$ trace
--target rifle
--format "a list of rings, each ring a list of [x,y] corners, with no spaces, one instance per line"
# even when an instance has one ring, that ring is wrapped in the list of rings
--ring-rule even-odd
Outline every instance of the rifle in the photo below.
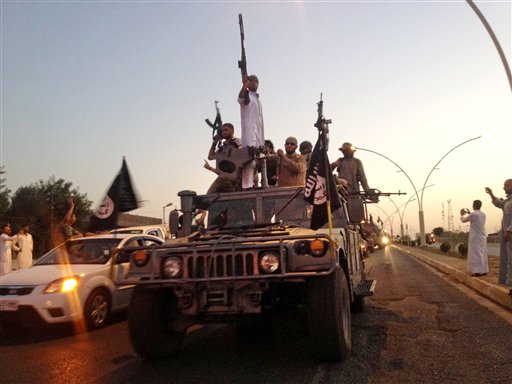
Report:
[[[365,203],[376,203],[380,200],[377,199],[381,196],[401,195],[405,195],[407,193],[401,191],[395,192],[381,192],[380,190],[376,189],[370,189],[369,193],[364,192],[366,191],[362,191],[355,193],[350,193],[349,196],[362,196]]]
[[[317,111],[318,115],[317,120],[314,125],[319,131],[323,136],[325,140],[324,144],[327,152],[328,148],[328,124],[332,124],[332,120],[328,119],[326,119],[323,115],[323,107],[322,92],[320,96],[320,101],[317,103],[318,107]]]
[[[219,101],[215,100],[216,117],[213,123],[207,118],[206,117],[205,121],[212,129],[212,137],[215,137],[217,134],[220,138],[221,136],[221,129],[223,124],[218,106]],[[216,144],[219,145],[220,141],[221,140]]]
[[[244,34],[243,18],[242,14],[239,14],[239,25],[240,29],[241,45],[241,60],[238,61],[238,67],[240,68],[242,77],[242,82],[243,80],[244,82],[247,77],[247,65],[245,49],[244,42],[245,35]]]

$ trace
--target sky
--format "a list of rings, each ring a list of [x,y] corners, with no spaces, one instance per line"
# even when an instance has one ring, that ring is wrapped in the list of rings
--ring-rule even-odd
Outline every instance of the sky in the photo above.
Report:
[[[362,160],[370,186],[384,192],[407,192],[383,198],[368,210],[399,234],[400,221],[411,235],[419,231],[418,211],[423,208],[427,232],[436,227],[466,231],[469,227],[459,221],[460,208],[470,208],[474,199],[482,200],[489,234],[500,227],[501,211],[492,205],[483,188],[490,187],[497,196],[504,197],[503,180],[512,177],[512,91],[497,51],[480,20],[465,1],[194,2],[146,1],[4,1],[0,2],[1,34],[1,142],[0,165],[4,166],[7,187],[13,192],[23,186],[52,177],[68,180],[98,206],[118,171],[125,156],[135,187],[144,205],[131,213],[161,218],[167,203],[180,204],[176,193],[186,189],[204,193],[216,176],[202,167],[211,143],[211,130],[203,119],[215,117],[214,101],[218,99],[223,121],[233,123],[239,134],[240,114],[236,99],[242,83],[237,61],[240,57],[238,14],[243,13],[248,71],[258,75],[265,122],[265,137],[273,141],[276,148],[283,148],[286,136],[316,142],[317,103],[323,94],[325,118],[331,119],[329,157],[332,162],[343,154],[337,149],[346,141],[360,148],[355,155]],[[497,37],[511,66],[512,62],[511,1],[476,1]]]

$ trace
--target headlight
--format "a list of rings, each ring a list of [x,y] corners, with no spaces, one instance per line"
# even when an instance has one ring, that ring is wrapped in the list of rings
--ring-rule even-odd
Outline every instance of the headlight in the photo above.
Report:
[[[387,245],[389,242],[389,238],[385,236],[383,236],[381,240],[382,244]]]
[[[166,259],[165,260],[162,269],[162,270],[164,277],[169,278],[179,278],[182,276],[183,262],[181,258],[177,257],[170,257]]]
[[[146,251],[142,250],[140,251],[136,251],[133,255],[133,261],[136,266],[141,267],[145,266],[149,260],[149,253]]]
[[[315,239],[310,242],[310,250],[312,255],[316,257],[320,257],[324,255],[327,249],[328,245],[329,244],[319,239]]]
[[[79,281],[79,277],[75,276],[70,277],[66,277],[58,279],[52,282],[45,288],[44,293],[54,293],[69,292],[74,290],[77,286]]]
[[[265,273],[272,273],[276,271],[279,267],[279,256],[273,253],[264,253],[261,257],[259,262],[261,271]]]
[[[315,239],[313,240],[299,240],[294,243],[294,250],[296,254],[301,255],[310,255],[316,257],[320,257],[324,256],[328,248],[329,244],[327,241],[323,241],[319,239]]]

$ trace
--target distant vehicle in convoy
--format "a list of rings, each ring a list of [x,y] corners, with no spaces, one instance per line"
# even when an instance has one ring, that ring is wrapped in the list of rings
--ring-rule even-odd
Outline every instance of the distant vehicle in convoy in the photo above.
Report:
[[[170,238],[170,233],[169,228],[165,225],[153,225],[151,226],[136,226],[116,229],[109,232],[109,233],[126,234],[141,234],[155,236],[160,238],[165,241],[165,240]]]
[[[378,239],[378,245],[379,249],[382,249],[389,245],[391,243],[391,239],[386,233],[382,232],[381,233]]]
[[[361,246],[360,216],[354,215],[350,221],[346,198],[342,198],[343,206],[333,212],[333,234],[325,227],[316,231],[310,229],[312,207],[304,199],[302,188],[282,187],[208,195],[198,195],[191,191],[180,191],[182,217],[175,216],[171,223],[171,233],[177,233],[177,238],[168,240],[165,244],[120,250],[121,259],[130,258],[130,267],[124,278],[119,276],[120,284],[136,286],[130,305],[128,324],[131,341],[137,353],[147,359],[161,358],[178,353],[189,327],[196,324],[234,322],[241,326],[245,321],[266,318],[283,303],[304,305],[307,310],[307,321],[311,350],[315,358],[330,361],[337,361],[345,358],[351,349],[351,312],[364,311],[365,297],[373,294],[376,281],[366,279]],[[204,227],[197,228],[193,225],[193,218],[198,212],[204,220]]]
[[[38,259],[30,268],[18,270],[2,276],[0,287],[0,319],[3,324],[48,323],[79,322],[83,320],[89,330],[101,328],[108,322],[111,313],[127,309],[134,287],[114,285],[113,277],[125,274],[129,265],[128,259],[130,254],[129,248],[124,248],[123,257],[118,257],[119,247],[148,246],[162,244],[163,240],[153,236],[143,235],[109,234],[87,237],[83,237],[67,241]]]

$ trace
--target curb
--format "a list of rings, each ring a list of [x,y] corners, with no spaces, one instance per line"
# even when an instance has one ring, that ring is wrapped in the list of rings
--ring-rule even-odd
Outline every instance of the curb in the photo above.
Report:
[[[512,310],[512,298],[507,288],[498,286],[479,279],[472,278],[466,273],[438,261],[432,259],[420,253],[394,245],[392,246],[396,248],[410,256],[411,256],[433,267],[444,273],[454,277],[460,282],[474,290],[486,298],[508,309]]]

